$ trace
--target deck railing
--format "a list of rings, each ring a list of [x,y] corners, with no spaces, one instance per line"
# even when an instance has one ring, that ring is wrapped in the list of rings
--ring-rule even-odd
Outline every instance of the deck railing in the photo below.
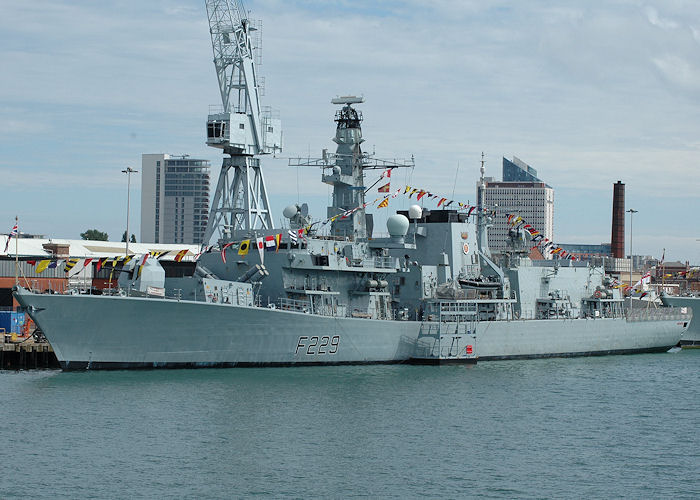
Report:
[[[684,313],[683,308],[670,307],[654,308],[640,308],[630,308],[626,309],[625,314],[628,321],[662,321],[666,320],[689,321],[692,317],[692,310],[688,307]]]

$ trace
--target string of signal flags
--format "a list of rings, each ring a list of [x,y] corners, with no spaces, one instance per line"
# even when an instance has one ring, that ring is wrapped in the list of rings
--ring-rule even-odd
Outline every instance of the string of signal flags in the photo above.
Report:
[[[522,216],[515,214],[507,213],[503,215],[507,220],[509,226],[516,229],[523,229],[529,233],[534,244],[532,249],[538,248],[542,252],[546,252],[559,258],[566,259],[574,261],[578,259],[540,233],[533,225],[528,223]],[[394,198],[400,193],[406,195],[411,199],[415,193],[417,202],[424,198],[435,201],[437,201],[437,207],[447,208],[456,203],[459,210],[465,210],[468,216],[472,215],[477,210],[476,206],[450,199],[444,196],[435,194],[428,190],[407,185],[399,189],[392,195],[386,197],[379,203],[378,208],[388,207],[389,198]],[[390,189],[390,181],[384,185],[378,188],[378,192],[388,192]],[[493,211],[485,207],[481,209],[484,214],[491,213],[495,215]],[[390,170],[381,175],[390,179]]]
[[[77,274],[89,266],[90,264],[95,263],[97,273],[102,269],[114,269],[118,267],[122,267],[137,257],[136,253],[131,255],[97,258],[39,259],[23,261],[29,265],[34,266],[36,274],[40,274],[47,269],[54,269],[63,267],[63,271],[71,276]],[[172,251],[155,251],[144,254],[138,256],[139,265],[143,266],[147,258],[150,257],[159,259],[174,252]],[[173,259],[175,262],[181,262],[189,251],[188,249],[178,250]]]
[[[507,220],[509,226],[516,229],[523,229],[529,233],[534,244],[532,249],[537,248],[542,252],[546,252],[559,258],[566,259],[574,261],[578,259],[540,233],[533,225],[528,223],[522,216],[515,214],[507,213],[503,215]],[[435,201],[437,201],[437,207],[447,208],[456,203],[459,210],[463,210],[469,216],[477,211],[477,207],[472,205],[447,198],[447,197],[435,194],[428,190],[407,185],[399,189],[392,195],[386,197],[379,203],[378,208],[387,207],[389,199],[395,197],[401,193],[411,198],[416,194],[416,200],[420,201],[424,198]],[[385,192],[389,190],[390,183],[387,183],[378,189],[379,192]],[[495,215],[494,211],[488,208],[484,207],[481,212],[485,214],[491,213]]]
[[[573,261],[578,260],[575,256],[568,253],[554,242],[545,237],[537,229],[527,222],[520,216],[516,214],[509,214],[505,214],[508,224],[511,228],[527,230],[530,235],[534,245],[532,249],[537,248],[542,252],[547,252],[551,255],[556,255],[558,258],[571,260]]]

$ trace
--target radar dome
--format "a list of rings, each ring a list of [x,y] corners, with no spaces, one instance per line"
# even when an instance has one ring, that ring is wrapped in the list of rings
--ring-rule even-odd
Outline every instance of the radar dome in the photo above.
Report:
[[[283,212],[283,216],[289,219],[293,218],[297,214],[299,209],[295,203],[284,208]]]
[[[411,205],[409,208],[409,217],[412,219],[420,219],[422,216],[422,208],[418,205]]]
[[[389,234],[393,237],[402,237],[406,235],[408,231],[409,225],[409,220],[404,215],[398,214],[390,216],[387,220],[387,227]]]

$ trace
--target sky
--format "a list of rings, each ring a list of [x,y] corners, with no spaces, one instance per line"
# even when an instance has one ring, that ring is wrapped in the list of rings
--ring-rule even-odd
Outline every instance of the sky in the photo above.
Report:
[[[502,157],[523,159],[555,190],[555,240],[564,243],[609,243],[613,184],[620,179],[626,184],[627,208],[634,208],[633,253],[686,261],[700,264],[700,155],[700,2],[677,0],[654,1],[616,0],[511,2],[503,0],[372,1],[258,0],[245,2],[251,18],[262,20],[262,74],[265,78],[264,104],[279,110],[284,128],[284,150],[277,158],[263,157],[263,168],[276,224],[286,204],[307,201],[318,218],[324,217],[329,191],[316,169],[288,167],[289,156],[320,156],[322,149],[334,150],[333,96],[353,94],[363,96],[365,150],[381,158],[415,158],[415,168],[395,175],[393,181],[431,190],[464,202],[473,202],[482,151],[486,155],[486,174],[500,179]],[[128,166],[139,169],[142,153],[184,154],[211,160],[213,178],[217,179],[222,155],[205,145],[205,126],[209,105],[220,104],[204,0],[111,1],[61,0],[23,2],[0,0],[0,187],[0,232],[9,231],[17,214],[23,231],[58,238],[77,238],[87,228],[99,228],[118,240],[126,227],[127,180],[121,170]],[[140,178],[132,177],[130,228],[139,237]],[[405,209],[410,201],[399,196],[390,208]]]

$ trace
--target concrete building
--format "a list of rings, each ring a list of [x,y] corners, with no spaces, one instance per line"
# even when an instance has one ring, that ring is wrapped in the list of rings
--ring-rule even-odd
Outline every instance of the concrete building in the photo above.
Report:
[[[142,158],[141,223],[140,242],[153,243],[173,243],[198,244],[202,242],[209,214],[210,164],[208,160],[192,159],[185,155],[173,157],[167,154],[143,154]]]
[[[538,230],[546,238],[553,240],[553,227],[554,189],[538,178],[536,170],[519,159],[515,156],[512,161],[503,158],[503,181],[496,181],[491,178],[486,178],[485,203],[487,207],[497,206],[498,215],[488,233],[488,243],[492,252],[501,253],[505,250],[509,227],[506,219],[503,215],[507,213],[514,213],[519,215]]]

